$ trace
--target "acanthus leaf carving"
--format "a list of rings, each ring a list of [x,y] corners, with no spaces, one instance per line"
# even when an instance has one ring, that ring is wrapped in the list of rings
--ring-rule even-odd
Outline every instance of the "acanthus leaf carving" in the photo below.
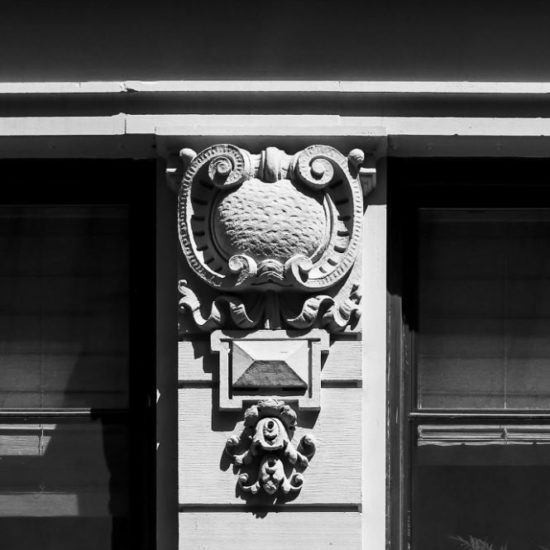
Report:
[[[353,284],[349,297],[340,299],[325,294],[310,296],[291,295],[291,300],[283,300],[279,294],[272,292],[254,295],[252,303],[249,307],[240,296],[228,294],[219,295],[210,303],[208,316],[204,317],[201,311],[203,305],[197,296],[182,279],[179,284],[179,291],[182,296],[179,301],[180,311],[189,310],[197,327],[204,332],[222,328],[239,328],[245,330],[259,328],[276,328],[281,327],[300,330],[314,328],[325,328],[332,332],[341,332],[348,326],[357,322],[361,314],[361,296],[358,284]],[[297,314],[295,308],[288,306],[288,302],[302,304]],[[227,307],[229,315],[224,313]]]
[[[255,327],[260,323],[262,316],[262,307],[252,308],[249,313],[246,307],[242,300],[235,296],[225,295],[220,295],[212,302],[208,316],[204,317],[201,311],[201,304],[195,293],[188,286],[184,280],[179,282],[179,291],[182,296],[179,302],[180,309],[190,311],[196,324],[201,330],[208,331],[214,330],[222,326],[226,323],[226,315],[220,307],[222,304],[226,304],[228,308],[230,317],[234,324],[241,329],[250,329]]]
[[[359,285],[354,284],[349,297],[339,304],[333,297],[326,295],[320,295],[309,298],[304,302],[301,312],[297,316],[291,317],[287,310],[283,310],[283,314],[285,314],[284,323],[289,326],[296,329],[305,329],[310,328],[317,323],[322,327],[326,327],[335,332],[343,330],[351,321],[354,316],[358,320],[361,313],[359,305],[361,300],[361,296],[359,290]]]
[[[292,408],[283,402],[272,399],[265,399],[249,407],[244,413],[244,432],[239,436],[233,436],[228,439],[225,450],[232,459],[238,471],[248,467],[249,472],[240,472],[237,484],[243,493],[255,495],[263,491],[270,496],[285,495],[300,491],[305,480],[301,472],[307,467],[316,450],[315,442],[311,434],[304,435],[296,448],[292,442],[296,423],[296,414]],[[289,470],[293,471],[287,476]]]

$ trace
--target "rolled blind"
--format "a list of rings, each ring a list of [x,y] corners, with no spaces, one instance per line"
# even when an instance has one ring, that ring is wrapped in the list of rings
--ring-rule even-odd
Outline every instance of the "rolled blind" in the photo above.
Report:
[[[42,205],[0,205],[0,442],[0,529],[5,547],[15,550],[42,548],[114,549],[127,547],[129,527],[129,432],[127,415],[129,387],[129,224],[128,207],[124,205]],[[67,417],[74,410],[85,414]]]
[[[425,209],[420,210],[419,274],[417,356],[418,383],[417,390],[418,408],[426,409],[550,409],[550,241],[550,209],[529,209],[493,209],[489,210]]]
[[[58,408],[63,407],[126,408],[128,399],[128,225],[126,209],[122,206],[7,206],[0,209],[0,408]]]

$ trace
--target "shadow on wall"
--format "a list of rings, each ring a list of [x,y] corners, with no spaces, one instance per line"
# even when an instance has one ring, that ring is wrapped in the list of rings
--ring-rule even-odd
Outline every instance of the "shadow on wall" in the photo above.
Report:
[[[9,270],[3,274],[0,292],[2,303],[10,305],[2,320],[7,322],[1,340],[1,363],[3,370],[15,365],[17,373],[5,380],[3,404],[34,409],[92,409],[91,416],[72,417],[26,418],[3,425],[0,523],[5,546],[17,550],[39,546],[45,549],[65,547],[123,549],[130,542],[128,490],[130,476],[128,414],[128,263],[124,253],[128,238],[124,209],[109,207],[91,215],[87,206],[3,208],[2,231],[3,255]]]
[[[550,81],[549,36],[550,4],[541,0],[534,0],[528,4],[468,0],[456,3],[391,1],[383,2],[347,0],[333,1],[282,0],[277,2],[234,1],[137,3],[124,0],[117,2],[82,0],[78,3],[60,0],[53,5],[24,0],[4,6],[0,28],[0,46],[3,56],[0,81],[163,79],[282,79],[439,80],[524,80]]]

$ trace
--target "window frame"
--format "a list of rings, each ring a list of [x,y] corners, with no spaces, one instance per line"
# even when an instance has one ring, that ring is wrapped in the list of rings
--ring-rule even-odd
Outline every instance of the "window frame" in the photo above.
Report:
[[[155,450],[156,334],[156,163],[150,160],[136,161],[121,159],[0,159],[0,167],[4,180],[0,193],[0,205],[124,205],[128,207],[130,280],[129,295],[129,331],[130,335],[128,385],[128,405],[120,409],[104,409],[84,407],[27,408],[0,409],[0,420],[4,423],[54,423],[67,424],[88,420],[100,420],[105,426],[112,422],[124,424],[128,432],[129,456],[128,508],[129,528],[132,547],[146,549],[155,547],[155,505],[156,485]],[[144,372],[138,373],[137,365],[148,365]],[[132,529],[136,524],[141,526],[139,530]],[[48,178],[55,180],[48,185]]]
[[[414,459],[418,427],[422,424],[487,426],[499,422],[516,425],[533,421],[550,426],[550,409],[523,410],[517,409],[418,409],[416,391],[417,371],[415,363],[415,326],[418,309],[418,213],[421,208],[521,208],[550,207],[550,182],[545,182],[544,175],[550,173],[550,160],[540,159],[447,158],[412,158],[408,159],[390,159],[388,170],[388,425],[388,547],[394,550],[403,550],[411,546],[413,525],[412,498]]]

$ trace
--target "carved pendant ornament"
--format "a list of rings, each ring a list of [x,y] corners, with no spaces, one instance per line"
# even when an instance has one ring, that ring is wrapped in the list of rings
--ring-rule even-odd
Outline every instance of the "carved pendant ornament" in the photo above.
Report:
[[[180,240],[183,252],[194,274],[219,293],[210,304],[201,303],[186,281],[180,281],[180,307],[191,311],[197,326],[208,331],[229,326],[243,329],[284,327],[302,329],[318,325],[339,331],[359,316],[360,289],[357,284],[342,284],[356,260],[360,241],[363,210],[363,191],[372,188],[371,172],[361,167],[365,155],[356,148],[346,157],[330,146],[313,145],[291,156],[272,146],[257,155],[235,146],[224,144],[211,146],[198,154],[187,148],[179,153],[185,170],[178,194],[178,219]],[[346,287],[339,296],[331,289]]]
[[[246,469],[254,473],[241,472],[238,479],[238,486],[243,493],[255,495],[261,492],[271,496],[286,495],[299,492],[305,482],[301,473],[308,465],[310,460],[315,453],[315,442],[311,435],[303,435],[297,449],[292,442],[292,438],[296,424],[296,414],[291,407],[278,400],[266,399],[246,409],[244,416],[244,432],[239,436],[233,436],[226,442],[226,451],[239,471]]]

